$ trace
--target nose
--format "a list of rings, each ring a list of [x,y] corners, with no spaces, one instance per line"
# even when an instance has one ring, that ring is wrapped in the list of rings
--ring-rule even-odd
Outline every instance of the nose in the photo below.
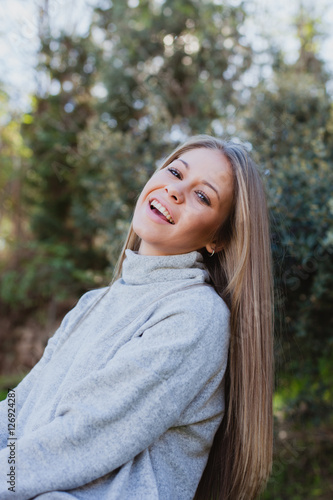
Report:
[[[181,203],[184,201],[184,195],[182,191],[177,185],[173,184],[170,184],[164,188],[165,192],[175,200],[176,202]]]

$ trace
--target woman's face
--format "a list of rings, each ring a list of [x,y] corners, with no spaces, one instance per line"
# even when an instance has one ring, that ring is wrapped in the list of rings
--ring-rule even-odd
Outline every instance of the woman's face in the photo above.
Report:
[[[170,255],[186,253],[206,247],[209,252],[213,252],[214,244],[213,235],[227,217],[231,208],[233,193],[233,180],[232,171],[228,161],[221,152],[204,148],[197,148],[182,154],[165,168],[154,173],[143,189],[137,202],[133,218],[133,228],[135,232],[141,239],[139,254],[146,255]],[[164,211],[166,218],[159,210]]]

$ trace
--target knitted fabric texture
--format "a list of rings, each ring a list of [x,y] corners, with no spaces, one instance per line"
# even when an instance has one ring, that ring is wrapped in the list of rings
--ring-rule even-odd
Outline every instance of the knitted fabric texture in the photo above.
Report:
[[[22,500],[34,498],[41,500],[103,499],[118,500],[192,500],[207,461],[210,448],[224,412],[224,377],[227,361],[229,341],[229,309],[212,287],[200,253],[195,251],[186,254],[165,256],[144,256],[127,248],[121,277],[112,286],[87,292],[69,313],[48,343],[42,358],[15,389],[16,423],[15,492],[8,490],[10,441],[8,434],[8,401],[0,402],[0,498]]]

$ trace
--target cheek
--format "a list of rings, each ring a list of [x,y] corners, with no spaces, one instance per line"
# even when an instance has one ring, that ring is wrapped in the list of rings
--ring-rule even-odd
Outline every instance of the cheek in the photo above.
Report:
[[[136,207],[140,208],[145,202],[149,192],[149,188],[148,183],[147,183],[142,190],[137,201]]]
[[[139,196],[134,210],[133,221],[137,222],[138,211],[141,211],[140,212],[145,209],[145,206],[149,197],[149,194],[153,191],[155,184],[152,180],[153,179],[150,179],[143,188]]]
[[[149,179],[143,188],[140,195],[139,200],[141,201],[145,199],[152,190],[156,187],[156,183],[155,179],[151,179],[153,178]]]
[[[222,221],[221,222],[221,217],[218,217],[214,216],[216,217],[211,217],[206,220],[206,221],[202,223],[202,233],[206,235],[208,237],[214,236],[216,232],[220,226]]]

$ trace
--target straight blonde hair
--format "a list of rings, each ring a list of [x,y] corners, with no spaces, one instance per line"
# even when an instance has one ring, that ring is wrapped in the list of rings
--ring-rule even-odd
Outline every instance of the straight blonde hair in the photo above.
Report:
[[[202,254],[214,288],[229,306],[231,335],[227,370],[225,376],[225,415],[214,439],[205,469],[196,492],[195,500],[250,500],[256,498],[265,486],[271,471],[273,442],[273,413],[272,406],[273,384],[273,280],[268,211],[264,187],[257,167],[243,145],[230,141],[224,141],[205,134],[193,137],[174,151],[157,170],[163,169],[185,152],[198,148],[204,148],[220,151],[227,159],[232,169],[234,180],[233,205],[228,218],[221,226],[215,235],[216,247],[223,245],[222,250],[216,252],[211,259],[206,249],[198,249]],[[126,249],[138,251],[141,239],[134,233],[132,222],[114,272],[111,284],[120,277]]]

